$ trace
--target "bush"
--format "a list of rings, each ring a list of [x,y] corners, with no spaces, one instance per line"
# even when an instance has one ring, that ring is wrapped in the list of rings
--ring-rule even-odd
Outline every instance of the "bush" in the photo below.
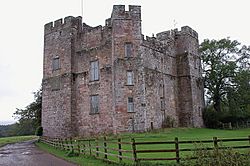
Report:
[[[35,135],[40,136],[44,135],[43,134],[43,130],[42,126],[38,126],[40,127],[37,127],[35,134]]]
[[[203,114],[203,118],[205,126],[209,128],[218,128],[220,123],[219,122],[219,115],[220,117],[219,113],[218,113],[211,107],[207,107],[209,108],[206,108]]]
[[[208,150],[203,146],[202,148],[198,148],[197,146],[197,150],[194,152],[193,157],[197,157],[197,159],[186,161],[182,164],[181,165],[185,166],[189,166],[193,165],[198,166],[249,166],[250,164],[250,159],[249,157],[250,153],[242,154],[241,154],[237,151],[233,149],[228,148],[226,149],[218,149]]]

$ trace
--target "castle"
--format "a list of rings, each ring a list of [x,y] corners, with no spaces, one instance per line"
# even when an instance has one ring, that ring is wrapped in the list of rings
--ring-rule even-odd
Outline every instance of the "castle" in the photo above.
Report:
[[[92,27],[82,22],[82,17],[67,17],[45,25],[44,34],[44,50],[42,94],[42,125],[45,136],[56,137],[87,136],[104,133],[141,132],[161,128],[165,126],[174,127],[203,127],[202,112],[204,105],[203,83],[201,73],[201,62],[198,51],[198,34],[188,26],[182,27],[180,31],[176,29],[159,33],[152,37],[142,35],[141,28],[141,6],[130,6],[127,12],[124,5],[114,5],[111,17],[105,21],[105,26]]]

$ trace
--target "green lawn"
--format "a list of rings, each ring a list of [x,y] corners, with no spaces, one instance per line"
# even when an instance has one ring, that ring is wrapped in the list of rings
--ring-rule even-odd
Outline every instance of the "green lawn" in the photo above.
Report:
[[[35,139],[38,137],[36,136],[14,136],[12,137],[4,137],[0,138],[0,147],[5,145],[8,144],[20,142],[30,140]]]
[[[228,130],[209,129],[191,128],[175,128],[171,129],[159,130],[158,131],[143,133],[127,133],[116,136],[109,136],[108,139],[111,142],[107,142],[107,147],[112,148],[118,148],[117,139],[118,137],[122,138],[122,142],[130,142],[131,138],[135,138],[135,142],[158,141],[174,141],[174,137],[178,137],[179,141],[185,141],[183,140],[194,141],[211,140],[215,137],[222,138],[247,138],[250,134],[250,129]],[[160,149],[164,150],[169,149],[175,149],[175,144],[156,144],[154,145],[137,145],[136,148],[138,150],[151,150],[155,149],[159,150]],[[175,157],[175,152],[163,152],[161,153],[143,153],[137,154],[137,158],[156,158]],[[230,146],[249,145],[248,140],[243,142],[238,142],[222,143],[223,146]],[[196,144],[180,144],[179,147],[180,149],[185,148],[195,148]],[[185,157],[190,156],[193,152],[180,152],[180,157]],[[78,157],[73,158],[69,158],[69,160],[77,161],[78,160],[82,161],[83,160],[90,160],[90,158],[84,159],[82,155],[81,159]],[[126,150],[130,150],[133,148],[128,144],[122,145],[122,149]],[[108,156],[108,159],[118,162],[118,158],[114,156]],[[88,147],[89,142],[80,142],[81,147]],[[103,138],[99,137],[99,146],[104,146]],[[114,154],[118,155],[118,152],[108,148],[108,152]],[[132,157],[132,153],[123,153],[122,156]],[[209,143],[201,145],[208,147],[213,147],[213,143]],[[132,163],[132,161],[125,159],[122,160],[126,163]],[[97,144],[93,141],[90,145],[94,146]],[[99,148],[99,151],[105,152],[103,148]],[[104,155],[100,153],[100,157],[104,158]],[[60,152],[62,153],[60,157],[67,152]],[[92,153],[96,149],[92,147]],[[91,163],[93,159],[91,158]],[[97,162],[101,162],[100,160]],[[93,165],[97,165],[96,163]]]
[[[60,150],[52,147],[46,144],[42,143],[38,142],[40,143],[36,143],[37,147],[60,158],[62,158],[73,163],[83,166],[109,166],[112,164],[108,164],[100,160],[97,160],[92,157],[89,157],[81,155],[77,157],[68,157],[66,156],[67,152],[65,151]]]

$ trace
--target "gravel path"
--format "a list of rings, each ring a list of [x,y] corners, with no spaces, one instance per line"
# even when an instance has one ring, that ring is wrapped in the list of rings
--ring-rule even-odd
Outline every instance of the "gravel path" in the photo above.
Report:
[[[34,141],[28,141],[14,144],[10,144],[0,148],[0,166],[77,166],[64,160],[57,158],[54,156],[38,149],[34,144]]]

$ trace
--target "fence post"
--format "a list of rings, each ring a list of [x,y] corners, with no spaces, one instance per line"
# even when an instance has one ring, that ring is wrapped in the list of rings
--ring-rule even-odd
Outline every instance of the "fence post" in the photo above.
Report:
[[[217,137],[213,137],[214,146],[217,150],[218,146],[218,141]]]
[[[80,150],[80,142],[77,138],[77,147],[79,155],[80,155],[81,151]]]
[[[232,129],[232,124],[233,123],[229,122],[229,129]]]
[[[59,138],[56,139],[57,143],[57,148],[60,149],[60,142]]]
[[[66,151],[70,150],[69,142],[67,138],[66,137],[66,142],[67,146],[66,144],[67,148],[66,150],[68,150]]]
[[[95,139],[96,145],[96,157],[99,157],[99,150],[98,143],[98,139]]]
[[[213,137],[214,147],[217,154],[218,154],[218,141],[217,137]]]
[[[65,140],[66,139],[62,139],[62,146],[64,151],[65,149],[65,144],[64,146]]]
[[[74,147],[73,142],[71,136],[70,138],[70,149],[74,154]]]
[[[107,159],[107,139],[105,135],[104,140],[104,151],[105,153],[104,158]]]
[[[55,140],[56,144],[56,148],[59,148],[59,142],[57,137]]]
[[[92,149],[91,144],[91,140],[89,139],[88,143],[89,141],[89,150],[90,155],[91,157],[92,153],[91,147]]]
[[[121,142],[121,138],[118,138],[118,145],[119,155],[118,158],[120,163],[122,160],[122,150],[121,152],[122,147]]]
[[[133,156],[135,164],[137,165],[138,160],[137,159],[136,147],[135,140],[133,137],[131,140],[132,146]]]
[[[175,137],[175,143],[176,157],[176,162],[179,163],[180,161],[179,147],[178,137]]]

